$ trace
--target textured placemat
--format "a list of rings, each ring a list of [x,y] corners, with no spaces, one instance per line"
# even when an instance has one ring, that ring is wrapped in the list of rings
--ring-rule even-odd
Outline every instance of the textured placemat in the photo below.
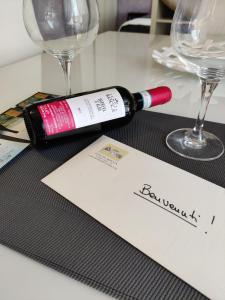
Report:
[[[78,208],[43,184],[40,180],[99,137],[100,133],[75,139],[70,139],[66,143],[46,149],[38,150],[30,148],[26,150],[0,171],[0,242],[5,245],[55,269],[96,288],[121,299],[206,299],[204,296],[119,237]],[[184,159],[172,153],[165,145],[165,136],[172,130],[182,127],[193,126],[193,120],[184,118],[144,111],[137,114],[131,123],[121,128],[108,131],[107,135],[117,140],[201,177],[225,188],[225,156],[213,162],[200,162]],[[225,143],[225,125],[211,123],[207,123],[205,128],[218,135]],[[76,184],[73,191],[76,192]]]

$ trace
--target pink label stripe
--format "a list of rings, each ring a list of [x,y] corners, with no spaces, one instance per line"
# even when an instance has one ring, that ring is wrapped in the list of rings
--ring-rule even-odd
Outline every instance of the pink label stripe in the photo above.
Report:
[[[48,136],[57,134],[69,131],[77,128],[76,127],[76,126],[74,118],[71,110],[66,100],[61,100],[63,101],[58,101],[45,104],[38,106],[38,109],[41,116],[44,124],[44,128],[45,132]]]

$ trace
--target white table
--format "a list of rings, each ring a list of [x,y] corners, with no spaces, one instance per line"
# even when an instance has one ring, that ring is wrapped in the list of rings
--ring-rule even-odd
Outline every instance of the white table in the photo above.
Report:
[[[151,58],[152,50],[169,44],[169,39],[165,36],[150,37],[146,34],[138,34],[109,32],[98,36],[94,44],[83,52],[74,62],[72,70],[72,88],[74,93],[89,90],[115,85],[120,85],[126,87],[134,92],[161,85],[169,85],[174,93],[173,101],[166,105],[154,108],[154,111],[190,117],[196,117],[199,105],[200,87],[198,80],[194,75],[174,71],[166,68],[154,62]],[[0,246],[0,299],[5,300],[41,300],[81,299],[90,300],[113,299],[106,295],[42,265],[3,246]],[[43,91],[56,94],[64,94],[64,79],[60,67],[52,57],[45,54],[27,59],[0,69],[0,111],[3,111],[38,91]],[[225,123],[225,92],[223,82],[216,91],[205,119]]]

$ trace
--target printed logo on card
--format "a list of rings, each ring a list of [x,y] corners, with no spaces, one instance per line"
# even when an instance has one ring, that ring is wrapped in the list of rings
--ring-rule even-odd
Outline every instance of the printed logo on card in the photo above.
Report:
[[[114,161],[118,161],[122,159],[122,158],[128,154],[129,153],[125,150],[111,144],[107,144],[104,148],[100,150],[100,153],[113,160]]]
[[[123,159],[128,153],[129,152],[112,144],[108,144],[105,146],[93,155],[90,156],[102,162],[115,169],[117,169],[117,165],[121,159]]]

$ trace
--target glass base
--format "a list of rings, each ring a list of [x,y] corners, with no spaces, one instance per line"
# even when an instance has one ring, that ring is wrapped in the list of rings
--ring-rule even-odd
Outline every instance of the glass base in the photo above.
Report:
[[[172,132],[168,135],[166,139],[166,143],[170,150],[183,157],[195,160],[204,161],[209,161],[214,160],[222,156],[224,152],[224,146],[222,142],[214,135],[210,133],[203,131],[201,140],[197,139],[197,137],[193,135],[193,130],[185,128],[183,129],[179,129]]]

